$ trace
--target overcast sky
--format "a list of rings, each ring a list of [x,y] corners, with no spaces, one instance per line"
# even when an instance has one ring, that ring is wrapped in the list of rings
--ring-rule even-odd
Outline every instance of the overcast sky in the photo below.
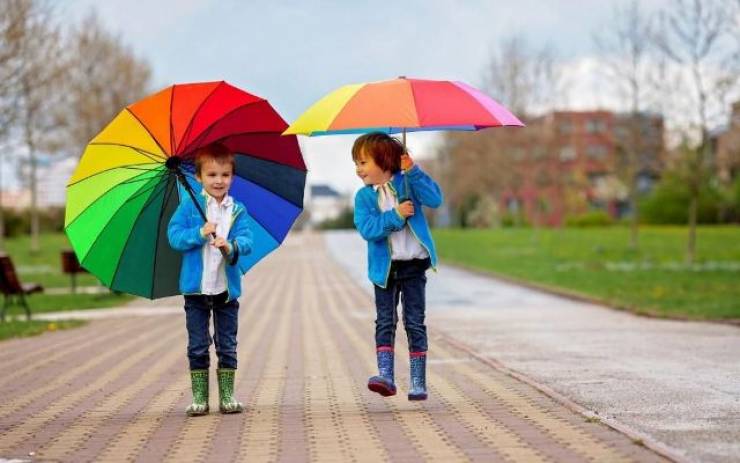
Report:
[[[76,22],[95,8],[103,22],[153,66],[155,89],[182,82],[216,80],[225,80],[269,100],[289,123],[323,95],[344,84],[387,79],[402,75],[421,78],[462,80],[475,86],[481,86],[488,57],[498,41],[513,34],[522,34],[534,48],[550,44],[568,64],[573,85],[567,99],[569,107],[582,109],[603,107],[608,104],[590,76],[593,72],[592,31],[607,24],[612,14],[612,4],[626,2],[621,0],[533,0],[503,1],[497,0],[340,1],[120,0],[67,0],[55,4],[62,18]],[[301,139],[312,183],[325,182],[344,192],[354,191],[360,184],[354,173],[349,152],[354,135]],[[412,154],[422,157],[430,151],[435,134],[410,134],[409,143]],[[654,8],[670,0],[641,0],[645,8]]]

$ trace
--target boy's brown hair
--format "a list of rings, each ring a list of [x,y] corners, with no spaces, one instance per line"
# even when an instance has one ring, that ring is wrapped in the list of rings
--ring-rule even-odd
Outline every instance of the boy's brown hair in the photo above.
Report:
[[[232,173],[235,173],[236,169],[235,157],[232,151],[225,145],[219,142],[215,142],[199,148],[194,152],[195,164],[195,173],[199,176],[201,172],[202,166],[207,158],[213,159],[220,164],[231,164],[232,168]]]
[[[405,152],[404,146],[399,140],[381,132],[373,132],[361,136],[355,140],[352,149],[352,157],[353,161],[357,161],[361,159],[365,156],[370,156],[378,167],[385,171],[395,172],[401,169],[401,157]]]

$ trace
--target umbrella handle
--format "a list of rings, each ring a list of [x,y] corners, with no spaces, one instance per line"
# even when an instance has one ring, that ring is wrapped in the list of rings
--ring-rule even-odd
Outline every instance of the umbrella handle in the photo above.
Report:
[[[403,174],[404,182],[404,189],[403,196],[398,200],[399,204],[405,201],[410,200],[409,187],[407,174],[404,170]],[[402,135],[402,143],[404,151],[404,154],[407,154],[406,135],[406,128],[403,128]]]
[[[207,217],[196,198],[191,186],[187,181],[183,173],[178,169],[175,174],[180,182],[188,193],[204,221],[207,222]],[[228,257],[227,251],[222,248],[218,248],[225,259]],[[214,239],[217,237],[216,232],[210,234]]]

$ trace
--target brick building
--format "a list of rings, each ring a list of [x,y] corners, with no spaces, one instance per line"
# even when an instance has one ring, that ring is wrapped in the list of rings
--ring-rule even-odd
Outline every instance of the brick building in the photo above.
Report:
[[[730,120],[726,129],[722,131],[712,139],[715,151],[715,162],[718,178],[724,183],[731,183],[740,173],[740,101],[733,103]]]
[[[629,215],[628,188],[621,179],[627,178],[624,161],[628,147],[634,145],[638,167],[637,190],[643,193],[650,190],[659,176],[665,161],[662,116],[639,114],[633,131],[630,116],[606,111],[555,111],[528,122],[526,129],[507,134],[504,144],[499,141],[497,148],[505,151],[513,160],[512,180],[503,193],[501,206],[513,213],[523,213],[528,220],[542,225],[560,225],[567,215],[578,214],[591,209],[604,209],[614,218]]]

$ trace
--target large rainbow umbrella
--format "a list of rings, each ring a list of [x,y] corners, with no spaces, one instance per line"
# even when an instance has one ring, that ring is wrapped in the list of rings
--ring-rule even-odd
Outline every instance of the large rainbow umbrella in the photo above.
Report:
[[[166,235],[169,221],[180,201],[189,201],[202,190],[194,175],[193,154],[198,148],[219,141],[236,153],[236,170],[230,194],[246,205],[253,238],[253,248],[250,254],[239,257],[238,265],[245,272],[281,243],[302,209],[306,169],[296,138],[280,136],[288,125],[266,100],[221,81],[174,85],[127,107],[90,142],[68,184],[65,231],[81,265],[112,289],[151,298],[156,298],[178,294],[181,254],[171,249]]]

